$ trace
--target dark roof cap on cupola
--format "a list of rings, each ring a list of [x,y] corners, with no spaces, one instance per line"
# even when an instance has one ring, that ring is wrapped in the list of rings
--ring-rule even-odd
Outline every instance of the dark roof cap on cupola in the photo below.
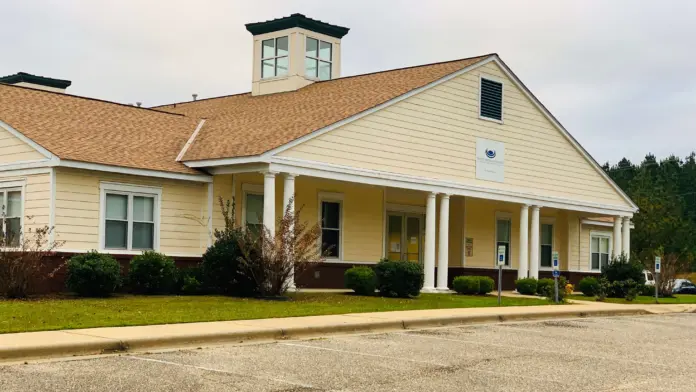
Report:
[[[16,84],[21,82],[61,89],[65,89],[70,86],[72,82],[68,80],[64,80],[51,78],[29,74],[24,72],[20,72],[15,74],[2,77],[0,77],[0,83],[11,84]]]
[[[251,23],[245,25],[248,31],[254,35],[258,35],[296,27],[303,28],[318,33],[323,34],[340,39],[348,33],[349,28],[330,24],[317,20],[309,18],[299,12],[286,17],[275,19],[263,22]]]

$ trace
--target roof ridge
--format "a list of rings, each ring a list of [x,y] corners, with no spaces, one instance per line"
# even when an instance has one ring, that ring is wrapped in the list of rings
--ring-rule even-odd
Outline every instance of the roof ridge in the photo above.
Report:
[[[59,96],[63,96],[104,103],[122,106],[134,109],[141,109],[163,114],[174,115],[184,117],[188,117],[183,114],[169,112],[146,107],[140,107],[102,99],[82,96],[70,94],[62,92],[57,92],[45,90],[23,86],[19,86],[0,82],[0,87],[6,87],[30,90],[34,92],[50,94],[54,94]]]
[[[403,70],[443,64],[469,60],[479,58],[483,59],[492,56],[499,56],[494,52],[488,54],[457,59],[431,63],[409,66],[365,73],[361,74],[346,76],[328,80],[320,81],[316,81],[313,83],[296,90],[296,92],[316,84],[324,84],[336,81],[359,77],[383,73]],[[231,94],[200,99],[195,101],[184,101],[154,106],[151,108],[158,108],[175,105],[193,104],[199,102],[217,99],[220,99],[249,94],[252,93],[249,91],[241,93]]]

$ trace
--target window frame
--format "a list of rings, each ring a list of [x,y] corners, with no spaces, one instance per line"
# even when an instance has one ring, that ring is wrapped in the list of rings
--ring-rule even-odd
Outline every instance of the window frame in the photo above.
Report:
[[[588,269],[590,271],[601,271],[601,252],[597,253],[600,255],[599,262],[599,269],[592,268],[592,239],[596,237],[601,239],[604,238],[608,239],[608,263],[611,262],[611,257],[613,249],[613,232],[595,231],[590,231],[588,249],[589,250],[588,255],[588,264],[589,262]]]
[[[553,270],[553,253],[556,247],[556,235],[555,231],[556,229],[556,225],[555,218],[541,217],[539,227],[539,270],[546,270],[550,271]],[[544,244],[542,242],[542,225],[551,225],[552,227],[551,255],[551,264],[548,266],[542,266],[542,248]],[[560,268],[561,261],[560,258],[560,251],[559,253],[559,270]]]
[[[146,197],[153,198],[153,218],[154,222],[153,233],[153,251],[159,251],[160,247],[160,231],[161,209],[161,201],[162,189],[158,187],[107,182],[100,182],[100,196],[99,245],[100,251],[111,253],[138,254],[151,249],[141,249],[132,247],[132,242],[134,222],[133,215],[133,197]],[[116,248],[106,248],[106,194],[123,195],[128,196],[127,229],[126,249]]]
[[[342,193],[326,192],[319,192],[318,195],[317,219],[321,230],[321,235],[319,243],[319,251],[321,252],[323,241],[323,232],[324,228],[322,224],[322,206],[323,202],[339,203],[339,251],[337,257],[326,257],[326,260],[337,262],[344,261],[344,245],[345,241],[344,218],[344,196]]]
[[[25,204],[26,186],[25,181],[0,181],[0,231],[5,234],[6,230],[6,223],[5,219],[2,215],[4,210],[3,207],[7,208],[9,195],[10,192],[20,192],[20,235],[19,239],[20,245],[23,238],[23,231],[25,220],[24,221],[25,211]],[[7,249],[16,249],[19,247],[7,247]]]
[[[320,81],[324,81],[319,76],[319,66],[320,62],[324,62],[329,64],[330,68],[329,79],[325,80],[333,80],[334,60],[334,43],[310,36],[305,36],[304,45],[304,60],[303,62],[304,76],[312,80]],[[317,41],[317,57],[309,56],[307,54],[307,40],[312,39]],[[317,62],[316,76],[309,76],[307,73],[306,63],[306,59],[316,60]],[[329,60],[322,59],[319,55],[321,50],[321,43],[323,42],[331,45],[331,52]]]
[[[501,267],[504,269],[512,269],[512,262],[511,258],[513,253],[512,247],[513,241],[512,217],[512,213],[506,212],[495,212],[495,228],[493,246],[494,244],[494,251],[493,264],[496,269],[498,268],[497,263],[497,254],[498,240],[497,236],[498,232],[498,222],[501,220],[507,220],[509,223],[509,239],[507,243],[508,245],[508,254],[506,258],[506,264]]]
[[[289,76],[290,72],[290,64],[289,59],[291,50],[290,35],[284,35],[286,36],[281,36],[270,38],[260,40],[261,49],[260,50],[260,54],[261,58],[260,63],[260,80],[267,80],[275,78],[280,78]],[[288,42],[288,51],[287,55],[282,56],[278,56],[278,49],[277,40],[282,38],[286,38]],[[286,73],[282,75],[278,75],[278,66],[277,62],[279,58],[288,58],[288,69]],[[264,42],[268,41],[273,40],[274,46],[274,55],[271,57],[264,57]],[[274,72],[273,76],[264,77],[264,61],[268,60],[273,60]]]
[[[245,231],[247,228],[247,204],[248,206],[247,197],[250,193],[251,194],[263,197],[264,193],[264,186],[259,184],[255,184],[243,183],[242,186],[242,207],[241,226]],[[263,216],[263,209],[262,211],[262,218]],[[263,219],[261,223],[263,226]]]
[[[505,82],[504,80],[494,76],[483,74],[479,74],[479,83],[478,106],[478,118],[482,120],[494,122],[500,124],[504,124],[505,112],[504,98],[505,96]],[[482,107],[481,103],[482,101],[482,91],[483,93],[482,85],[484,79],[493,82],[501,84],[501,120],[497,119],[488,117],[482,115],[481,111]]]

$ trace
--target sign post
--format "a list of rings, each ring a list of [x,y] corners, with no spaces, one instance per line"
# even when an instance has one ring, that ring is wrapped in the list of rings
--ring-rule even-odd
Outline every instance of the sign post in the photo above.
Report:
[[[502,290],[502,268],[506,262],[506,246],[500,245],[497,250],[497,257],[496,261],[498,268],[498,306],[502,305],[501,304]]]
[[[553,274],[555,290],[554,292],[555,294],[555,303],[559,303],[559,296],[558,277],[560,276],[558,252],[554,250],[552,257]]]
[[[656,255],[655,260],[655,300],[657,304],[658,302],[658,293],[659,277],[661,270],[661,257]]]

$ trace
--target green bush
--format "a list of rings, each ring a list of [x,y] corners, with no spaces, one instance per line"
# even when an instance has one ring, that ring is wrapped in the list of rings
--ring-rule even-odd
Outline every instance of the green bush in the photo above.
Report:
[[[598,279],[594,277],[589,277],[589,276],[582,279],[578,284],[578,288],[585,296],[592,297],[597,296],[599,292],[600,288],[600,284]]]
[[[480,276],[479,279],[480,285],[479,289],[478,294],[484,295],[489,293],[493,291],[494,287],[494,281],[492,278],[484,276]]]
[[[199,295],[205,293],[205,288],[203,284],[202,273],[202,269],[198,266],[194,267],[182,268],[178,270],[175,286],[177,292],[182,295]]]
[[[377,280],[375,272],[372,268],[365,266],[359,266],[357,267],[352,267],[345,272],[344,277],[345,287],[353,290],[357,295],[374,295],[377,285]]]
[[[645,285],[637,282],[631,279],[625,280],[610,282],[610,286],[608,296],[612,298],[624,298],[630,301],[629,297],[630,298],[634,298],[640,293],[641,289]]]
[[[543,278],[538,280],[537,285],[536,293],[539,295],[544,296],[544,293],[548,292],[548,290],[549,286],[553,292],[554,282],[555,281],[551,278]]]
[[[165,294],[173,292],[177,276],[177,270],[173,259],[163,254],[152,251],[147,251],[142,254],[135,256],[131,261],[128,276],[128,284],[133,292],[144,294]]]
[[[455,291],[460,294],[467,294],[469,295],[478,294],[480,290],[480,280],[478,276],[459,276],[454,278],[452,286]]]
[[[646,284],[640,287],[640,295],[645,296],[654,296],[655,294],[655,286],[653,285],[648,285]]]
[[[258,291],[255,283],[250,274],[245,272],[242,265],[239,260],[242,256],[239,246],[238,236],[242,235],[239,229],[234,229],[219,234],[214,244],[207,249],[203,256],[201,264],[203,284],[212,291],[218,293],[245,297],[257,295]]]
[[[515,286],[518,292],[518,293],[526,295],[532,295],[536,294],[537,290],[538,283],[536,279],[532,278],[523,278],[515,281]]]
[[[381,295],[389,297],[399,297],[406,298],[419,295],[421,289],[424,281],[424,275],[422,266],[420,264],[408,261],[391,261],[384,259],[375,266],[375,271],[377,278],[377,288]]]
[[[626,281],[631,280],[641,285],[645,284],[645,277],[643,273],[644,266],[640,261],[627,259],[626,255],[623,254],[618,257],[613,258],[609,264],[602,269],[601,275],[611,283],[619,281]]]
[[[67,262],[67,275],[66,284],[68,289],[80,296],[89,297],[106,297],[112,294],[119,286],[121,281],[120,274],[120,265],[112,256],[105,254],[101,254],[96,251],[91,251],[88,253],[74,256]]]
[[[537,292],[538,294],[552,300],[556,299],[555,298],[555,284],[554,279],[547,278],[545,279],[540,279],[537,288]],[[567,281],[565,277],[561,276],[558,279],[558,295],[559,301],[563,301],[566,295],[565,288]]]

